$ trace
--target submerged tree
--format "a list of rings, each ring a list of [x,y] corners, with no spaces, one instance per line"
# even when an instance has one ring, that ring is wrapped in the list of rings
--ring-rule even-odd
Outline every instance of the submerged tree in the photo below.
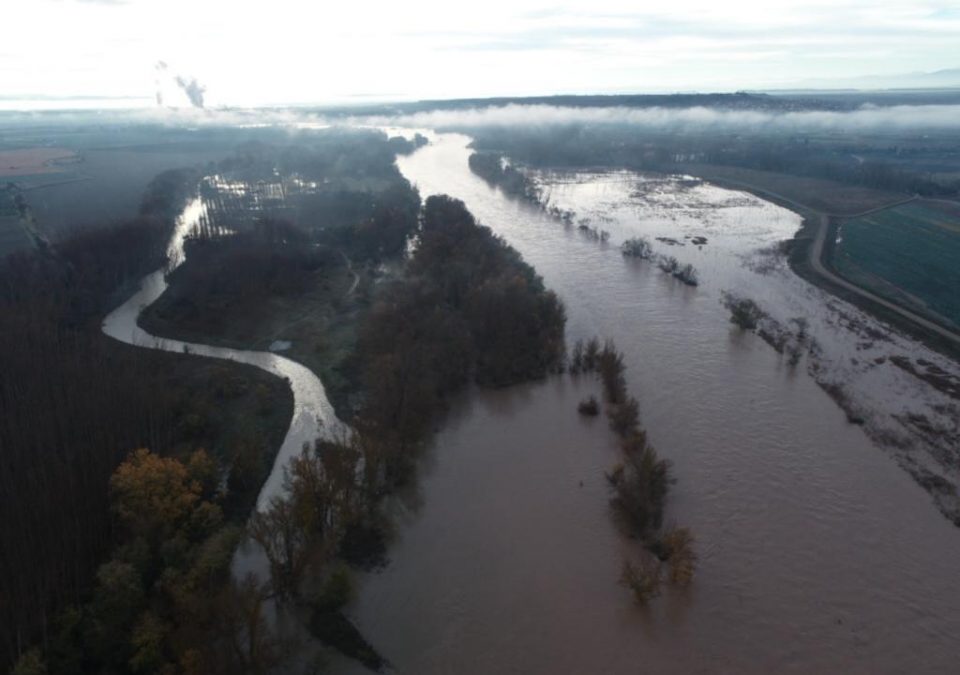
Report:
[[[657,452],[639,438],[625,443],[625,459],[606,475],[614,495],[610,502],[617,518],[626,533],[631,536],[643,539],[662,526],[664,505],[670,482],[669,462],[658,457]]]
[[[302,516],[298,511],[293,502],[286,498],[275,496],[266,510],[255,513],[249,524],[250,537],[261,546],[269,562],[274,592],[281,598],[292,597],[298,588],[310,554],[310,541]]]
[[[695,571],[698,557],[693,549],[694,538],[688,527],[671,527],[662,535],[661,544],[664,551],[669,569],[669,577],[671,582],[677,585],[686,586],[692,581]]]
[[[737,296],[730,293],[724,292],[722,298],[723,303],[729,310],[731,314],[730,321],[739,327],[744,330],[752,330],[756,329],[760,321],[767,316],[757,303],[751,299]]]
[[[646,555],[639,562],[634,563],[627,559],[624,560],[621,572],[620,583],[631,591],[635,602],[639,605],[645,605],[652,599],[660,595],[662,575],[662,570],[660,562]]]
[[[621,246],[621,250],[624,256],[642,259],[650,259],[653,255],[653,250],[649,240],[643,237],[636,237],[625,240]]]

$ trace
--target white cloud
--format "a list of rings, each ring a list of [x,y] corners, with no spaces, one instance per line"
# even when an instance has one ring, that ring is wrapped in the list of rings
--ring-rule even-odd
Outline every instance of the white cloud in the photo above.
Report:
[[[654,3],[595,0],[588,2],[547,3],[536,0],[489,0],[479,3],[420,0],[386,3],[356,0],[350,2],[195,0],[32,0],[13,3],[5,12],[17,29],[5,31],[0,57],[0,83],[5,93],[153,95],[153,63],[162,58],[207,85],[210,103],[238,104],[343,100],[359,93],[381,98],[441,97],[618,91],[720,89],[768,86],[805,78],[938,69],[960,65],[960,16],[953,3],[933,0],[892,4],[851,0],[781,0],[777,2],[681,0]],[[838,55],[828,65],[822,53]]]

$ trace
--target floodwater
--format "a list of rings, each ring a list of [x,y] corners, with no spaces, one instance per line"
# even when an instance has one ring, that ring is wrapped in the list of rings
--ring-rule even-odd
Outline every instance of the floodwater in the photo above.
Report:
[[[522,253],[567,304],[569,340],[597,335],[613,338],[625,355],[629,388],[640,402],[642,423],[678,479],[668,500],[667,520],[693,529],[700,558],[698,576],[688,590],[669,589],[646,608],[635,607],[617,582],[623,554],[631,549],[610,524],[603,474],[618,458],[605,421],[580,419],[575,403],[597,388],[591,378],[555,377],[542,384],[465,396],[439,433],[419,487],[419,508],[407,512],[387,568],[364,578],[352,614],[360,629],[401,674],[557,673],[838,672],[875,673],[957,673],[960,650],[960,533],[938,512],[925,491],[843,413],[803,369],[792,368],[760,338],[733,329],[719,293],[739,283],[744,251],[790,236],[800,222],[794,214],[740,193],[704,186],[689,189],[612,174],[581,176],[568,182],[547,176],[553,202],[612,232],[607,246],[497,192],[468,171],[468,137],[440,133],[431,144],[397,163],[425,196],[443,192],[462,199],[477,217]],[[623,259],[617,245],[632,233],[657,234],[657,227],[682,241],[689,232],[709,238],[703,249],[654,242],[656,250],[697,264],[702,285],[687,288],[648,262]],[[777,300],[758,273],[751,288],[760,303]],[[357,672],[357,665],[338,662],[338,671]]]

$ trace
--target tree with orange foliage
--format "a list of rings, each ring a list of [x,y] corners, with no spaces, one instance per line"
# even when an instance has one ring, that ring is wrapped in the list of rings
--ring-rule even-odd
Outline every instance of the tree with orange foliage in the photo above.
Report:
[[[129,530],[150,538],[169,536],[188,520],[198,505],[204,492],[204,486],[201,481],[210,478],[212,462],[203,449],[196,451],[186,465],[174,458],[162,457],[144,449],[137,449],[116,470],[110,481],[113,510]]]

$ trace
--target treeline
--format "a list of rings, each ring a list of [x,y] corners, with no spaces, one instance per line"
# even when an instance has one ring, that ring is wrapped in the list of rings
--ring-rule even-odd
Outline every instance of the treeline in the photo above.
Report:
[[[274,499],[267,511],[254,517],[251,536],[262,545],[270,562],[272,592],[307,616],[308,627],[318,638],[377,670],[385,664],[340,611],[350,596],[350,577],[344,566],[367,567],[383,560],[391,527],[384,508],[384,499],[412,479],[418,452],[453,394],[471,382],[487,386],[503,386],[542,376],[562,365],[565,315],[561,303],[517,253],[475,220],[461,202],[446,196],[432,196],[425,203],[417,245],[402,278],[383,292],[361,326],[356,358],[363,366],[361,378],[364,401],[354,420],[355,432],[347,438],[317,443],[290,464],[286,495]]]
[[[412,139],[401,136],[389,137],[388,144],[390,148],[395,154],[402,155],[407,155],[411,154],[418,149],[428,144],[429,140],[420,133],[415,133]]]
[[[804,134],[728,134],[686,129],[641,130],[630,124],[595,124],[572,123],[563,125],[519,127],[488,127],[469,130],[475,139],[475,148],[486,154],[509,150],[510,156],[533,166],[548,167],[621,167],[636,170],[677,172],[692,164],[712,164],[770,171],[829,180],[871,188],[937,197],[956,197],[960,192],[960,182],[945,171],[939,174],[926,168],[927,164],[948,162],[956,154],[953,140],[931,137],[919,151],[916,147],[916,138],[911,138],[898,148],[896,140],[864,140],[859,146],[848,136],[836,141]],[[866,155],[863,161],[853,158],[853,151]]]
[[[637,258],[643,260],[653,260],[662,271],[671,275],[688,286],[697,286],[699,282],[699,276],[695,268],[690,264],[681,264],[675,257],[655,253],[648,239],[644,237],[634,237],[624,241],[621,247],[621,251],[624,256],[630,258]]]
[[[219,191],[216,182],[204,182],[202,192],[208,211],[208,229],[214,232],[241,230],[259,216],[290,222],[317,242],[348,249],[351,259],[377,261],[403,253],[408,239],[417,228],[420,205],[419,194],[400,173],[395,163],[395,154],[413,151],[428,141],[419,133],[412,141],[399,137],[390,138],[378,131],[334,128],[297,137],[296,142],[287,144],[246,143],[234,155],[210,168],[211,173],[235,183],[244,184],[248,192],[254,192],[261,183],[288,186],[290,190],[273,204],[258,204],[249,194],[239,199],[231,189]]]
[[[672,481],[669,462],[661,458],[647,440],[647,434],[640,424],[638,401],[627,393],[623,356],[610,339],[602,345],[596,337],[586,341],[578,340],[571,351],[570,370],[571,374],[596,373],[601,381],[606,412],[611,428],[620,439],[623,460],[606,475],[612,494],[610,504],[616,521],[624,533],[643,542],[649,554],[635,561],[628,559],[624,560],[621,583],[630,589],[636,601],[643,604],[659,594],[664,574],[672,584],[688,585],[693,578],[697,557],[692,547],[694,540],[688,528],[663,528],[665,503]],[[592,398],[581,403],[578,409],[583,414],[595,414],[598,408],[596,400]]]
[[[417,231],[421,204],[420,194],[402,177],[398,181],[391,183],[389,187],[369,195],[361,202],[363,206],[354,217],[340,220],[332,227],[315,231],[318,241],[345,249],[350,257],[359,261],[377,262],[402,255],[406,251],[407,244]]]
[[[541,191],[527,175],[510,164],[505,163],[503,156],[498,153],[485,152],[471,154],[468,160],[470,169],[492,186],[501,188],[505,194],[539,205],[541,201]]]
[[[191,188],[188,174],[166,174],[150,187],[139,219],[97,231],[86,232],[59,243],[48,252],[13,256],[0,263],[0,511],[0,662],[5,666],[34,639],[49,639],[55,608],[81,601],[90,590],[94,569],[112,542],[114,534],[106,489],[109,476],[130,448],[146,445],[167,450],[187,445],[211,447],[232,428],[243,429],[240,419],[258,419],[258,409],[271,410],[281,401],[291,405],[282,385],[252,372],[244,376],[212,366],[183,365],[183,356],[149,352],[118,344],[100,333],[101,319],[144,274],[160,266],[172,223],[167,214],[175,213]],[[245,412],[237,417],[227,411],[239,405]],[[257,438],[250,442],[261,453]]]
[[[461,201],[445,196],[432,196],[426,201],[416,248],[402,280],[385,289],[361,329],[358,356],[365,365],[364,386],[365,400],[357,421],[360,430],[389,441],[398,454],[387,472],[403,474],[407,451],[422,439],[435,415],[444,409],[451,394],[471,381],[486,386],[504,386],[543,376],[560,364],[564,351],[565,308],[555,294],[545,289],[542,280],[517,252],[474,219]]]
[[[293,135],[285,134],[285,142],[250,141],[239,146],[232,156],[218,163],[215,169],[236,179],[257,180],[275,176],[274,168],[282,175],[298,174],[308,179],[340,184],[363,182],[373,179],[392,180],[396,175],[394,164],[394,152],[388,144],[386,135],[379,131],[346,127],[337,127],[318,131],[314,130]]]
[[[311,245],[308,234],[288,222],[262,217],[251,230],[223,235],[200,233],[185,240],[186,263],[177,268],[170,276],[177,286],[189,289],[189,296],[183,304],[185,309],[202,316],[179,318],[191,322],[207,314],[216,315],[218,309],[234,303],[253,304],[272,296],[296,296],[309,290],[327,268],[343,266],[343,260],[336,252],[326,247]]]

